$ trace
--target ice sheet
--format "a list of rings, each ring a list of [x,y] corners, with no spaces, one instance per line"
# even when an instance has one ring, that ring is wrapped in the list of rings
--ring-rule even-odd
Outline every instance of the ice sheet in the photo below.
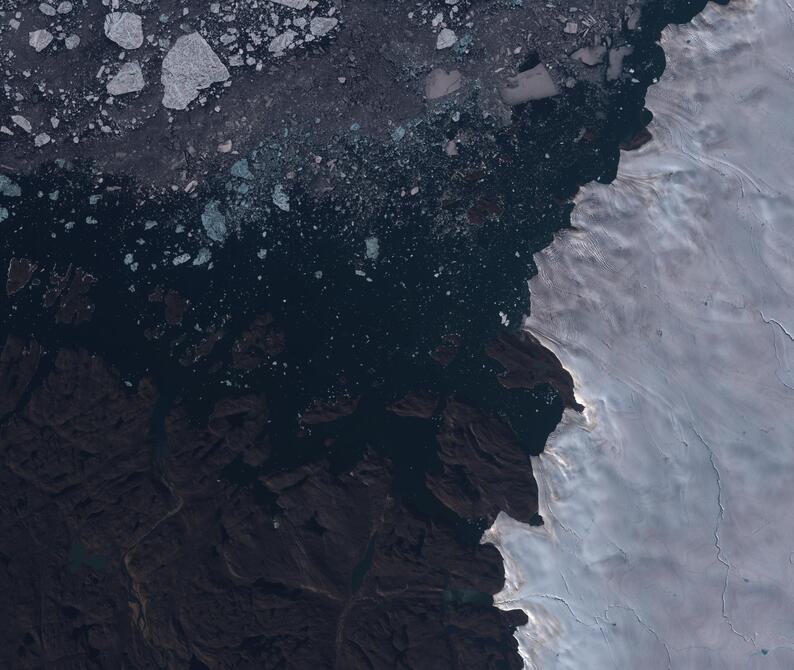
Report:
[[[560,670],[794,668],[794,193],[794,10],[785,0],[712,4],[690,25],[667,28],[662,41],[669,63],[661,82],[650,90],[647,105],[654,113],[653,142],[623,157],[614,184],[587,186],[574,212],[574,226],[536,257],[540,273],[532,281],[532,314],[525,326],[548,345],[573,375],[585,416],[567,412],[543,455],[534,460],[545,526],[529,528],[502,514],[487,535],[506,557],[507,583],[496,601],[506,609],[519,607],[528,612],[531,622],[517,633],[527,667]]]

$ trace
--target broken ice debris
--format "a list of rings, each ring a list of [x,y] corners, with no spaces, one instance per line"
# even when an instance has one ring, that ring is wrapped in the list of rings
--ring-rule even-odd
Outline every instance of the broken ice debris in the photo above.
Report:
[[[641,16],[641,9],[638,7],[634,7],[629,10],[629,14],[627,20],[627,26],[628,30],[633,31],[638,27]]]
[[[141,68],[138,62],[134,61],[122,64],[118,72],[107,84],[107,91],[110,95],[117,96],[142,90],[145,84]]]
[[[165,89],[162,103],[166,108],[182,110],[198,96],[198,90],[207,88],[214,83],[226,81],[230,76],[228,70],[205,40],[197,31],[180,37],[166,55],[162,65],[161,81]]]
[[[441,50],[453,46],[457,41],[457,37],[453,30],[445,28],[438,33],[436,44],[436,49]]]
[[[316,37],[320,37],[328,33],[337,25],[338,21],[336,18],[326,17],[315,17],[311,19],[310,28],[311,33]]]
[[[379,253],[379,241],[377,237],[373,236],[365,239],[365,253],[367,258],[371,260],[377,260]]]
[[[609,50],[609,61],[606,76],[607,80],[615,80],[619,78],[622,71],[624,58],[633,53],[633,47],[629,45],[614,48]]]
[[[39,11],[43,14],[47,16],[55,16],[56,12],[56,9],[50,5],[43,2],[39,4]]]
[[[281,184],[277,184],[273,190],[272,199],[274,204],[281,210],[286,212],[290,211],[289,197]]]
[[[248,180],[252,180],[254,177],[250,170],[247,158],[243,158],[233,164],[230,170],[231,175],[235,177]]]
[[[211,251],[205,247],[201,247],[198,251],[196,255],[193,260],[193,265],[196,266],[201,265],[209,261],[211,257]]]
[[[140,16],[136,14],[128,12],[112,12],[106,16],[104,24],[104,31],[106,36],[112,41],[124,49],[137,49],[142,45],[143,41],[142,21]]]
[[[274,3],[282,5],[293,9],[300,10],[304,9],[308,4],[309,0],[272,0]]]
[[[34,140],[34,144],[37,148],[43,146],[47,144],[51,141],[51,137],[46,133],[40,133],[35,136]]]
[[[285,32],[275,37],[270,43],[267,50],[272,53],[279,53],[286,49],[294,40],[297,36],[296,32],[292,30],[286,30]]]
[[[448,72],[441,68],[437,68],[432,70],[426,78],[425,87],[425,95],[426,99],[431,100],[437,99],[451,94],[460,89],[461,83],[461,74],[459,70],[454,70]]]
[[[73,34],[66,37],[64,41],[65,47],[66,45],[67,50],[71,50],[75,48],[79,45],[80,41],[79,36]]]
[[[44,29],[38,29],[40,30],[33,31],[29,33],[29,45],[34,48],[36,52],[40,52],[43,50],[52,42],[53,38],[52,34],[48,31]]]
[[[218,208],[218,201],[212,200],[207,203],[201,216],[202,224],[208,237],[212,240],[220,243],[224,242],[228,234],[225,217]]]
[[[11,119],[15,125],[16,125],[29,134],[32,130],[32,127],[29,121],[24,116],[20,115],[12,115]]]
[[[595,66],[602,63],[607,52],[607,48],[602,45],[595,45],[597,46],[584,47],[577,50],[571,54],[571,58],[579,61],[589,66]]]
[[[18,184],[17,184],[8,177],[0,174],[0,195],[8,197],[19,197],[21,194],[21,189]]]
[[[529,101],[542,99],[558,95],[559,91],[549,72],[542,63],[529,70],[520,73],[514,77],[510,78],[505,86],[501,88],[500,93],[503,101],[509,105],[521,104]]]

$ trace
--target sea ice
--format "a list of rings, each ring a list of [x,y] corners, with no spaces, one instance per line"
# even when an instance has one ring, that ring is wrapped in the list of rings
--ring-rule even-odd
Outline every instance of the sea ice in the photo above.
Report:
[[[202,224],[208,237],[215,242],[223,243],[228,235],[225,216],[221,212],[218,207],[219,203],[215,200],[211,200],[206,204],[201,217]]]
[[[558,95],[560,91],[543,63],[531,68],[531,69],[521,72],[514,77],[510,78],[505,86],[501,88],[500,93],[503,101],[509,105],[515,105],[525,103],[529,101],[542,99]]]
[[[122,64],[118,72],[107,84],[107,91],[110,95],[117,96],[142,90],[145,84],[140,64],[135,61]]]
[[[106,36],[112,41],[126,50],[131,50],[139,48],[143,42],[142,20],[140,16],[136,14],[128,12],[112,12],[106,16],[104,23],[104,31]]]
[[[206,88],[215,83],[226,81],[230,76],[228,70],[198,31],[179,37],[163,59],[161,79],[165,89],[162,104],[168,108],[180,110],[185,109],[198,95],[198,91]]]
[[[31,47],[33,47],[36,52],[41,52],[53,41],[53,35],[45,29],[40,29],[31,32],[29,35],[29,43]]]

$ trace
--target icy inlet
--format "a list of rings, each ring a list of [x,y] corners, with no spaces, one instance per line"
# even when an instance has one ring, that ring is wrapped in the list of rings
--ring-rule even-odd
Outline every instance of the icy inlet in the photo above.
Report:
[[[564,669],[663,668],[794,668],[794,516],[790,508],[794,478],[794,241],[793,219],[794,127],[791,123],[794,14],[785,0],[710,5],[691,25],[667,28],[663,40],[669,66],[661,82],[648,93],[655,141],[622,159],[618,178],[609,186],[588,186],[573,215],[574,227],[536,257],[540,273],[531,282],[533,304],[526,328],[547,343],[575,378],[578,398],[587,408],[582,417],[568,411],[542,455],[535,460],[544,526],[529,528],[502,514],[488,534],[506,558],[507,582],[497,599],[505,609],[523,607],[531,621],[517,633],[527,667]]]

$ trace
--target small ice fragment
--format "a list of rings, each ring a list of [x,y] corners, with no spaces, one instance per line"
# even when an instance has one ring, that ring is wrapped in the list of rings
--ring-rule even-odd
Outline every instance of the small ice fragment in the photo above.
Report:
[[[211,251],[205,247],[201,247],[198,251],[192,262],[193,266],[198,266],[206,263],[210,260],[211,256]]]
[[[136,14],[128,12],[112,12],[106,16],[104,23],[104,30],[106,37],[124,49],[137,49],[142,45],[143,41],[142,21],[140,16]]]
[[[18,184],[17,184],[8,177],[4,175],[0,174],[0,195],[8,197],[19,197],[21,194],[21,189]]]
[[[274,204],[281,210],[286,212],[290,211],[290,204],[288,195],[281,184],[277,184],[273,190],[272,199]]]
[[[461,74],[459,70],[454,70],[448,72],[442,68],[434,68],[428,75],[425,81],[425,96],[427,100],[434,100],[451,94],[459,90],[461,86]]]
[[[301,10],[305,8],[308,4],[309,0],[272,0],[272,2],[297,10]]]
[[[179,255],[172,259],[172,264],[175,266],[181,265],[185,263],[191,259],[191,255],[188,253],[184,253]]]
[[[234,163],[229,172],[235,177],[248,180],[253,180],[254,176],[250,171],[247,159],[243,158]]]
[[[43,146],[47,144],[51,141],[51,137],[46,133],[40,133],[35,136],[34,140],[34,144],[37,148]]]
[[[40,52],[46,48],[52,41],[53,37],[51,33],[45,29],[39,29],[29,33],[29,45],[34,48],[36,52]]]
[[[453,30],[445,28],[438,33],[436,44],[436,49],[440,50],[448,48],[454,45],[457,41],[457,37]]]
[[[298,35],[294,30],[286,30],[285,32],[275,37],[270,43],[267,50],[272,53],[280,53],[290,45]]]
[[[595,46],[584,47],[575,51],[571,54],[571,58],[579,61],[589,66],[595,66],[602,63],[607,52],[607,48],[602,45],[597,45]]]
[[[212,200],[207,203],[201,216],[202,224],[208,237],[215,242],[223,243],[228,234],[225,217],[218,208],[218,201]]]
[[[639,7],[635,7],[630,10],[629,15],[627,19],[627,26],[628,30],[633,31],[638,27],[641,16],[641,10]]]
[[[336,18],[322,17],[315,17],[311,19],[310,28],[312,35],[319,37],[323,36],[332,30],[337,25],[338,21]]]
[[[558,95],[559,91],[554,81],[543,63],[531,68],[509,79],[506,85],[501,88],[500,93],[503,101],[509,105],[523,104],[529,101],[542,99]]]
[[[372,236],[365,239],[365,253],[367,258],[374,261],[378,259],[379,253],[379,241],[377,237]]]
[[[32,132],[32,127],[30,123],[24,116],[20,115],[12,115],[11,120],[19,127],[28,133]]]
[[[633,53],[633,47],[629,45],[626,45],[615,48],[609,50],[608,66],[606,76],[607,80],[615,80],[619,78],[622,72],[624,58]]]
[[[122,64],[118,72],[107,84],[107,91],[110,95],[117,96],[130,93],[137,92],[143,89],[145,83],[140,65],[137,61],[130,61]]]
[[[65,47],[66,45],[67,50],[72,50],[78,46],[80,42],[79,36],[73,34],[66,37],[64,41]]]
[[[165,89],[162,103],[166,108],[183,110],[198,96],[198,91],[209,87],[214,83],[226,81],[230,75],[228,70],[198,31],[178,38],[163,60],[161,79]]]

